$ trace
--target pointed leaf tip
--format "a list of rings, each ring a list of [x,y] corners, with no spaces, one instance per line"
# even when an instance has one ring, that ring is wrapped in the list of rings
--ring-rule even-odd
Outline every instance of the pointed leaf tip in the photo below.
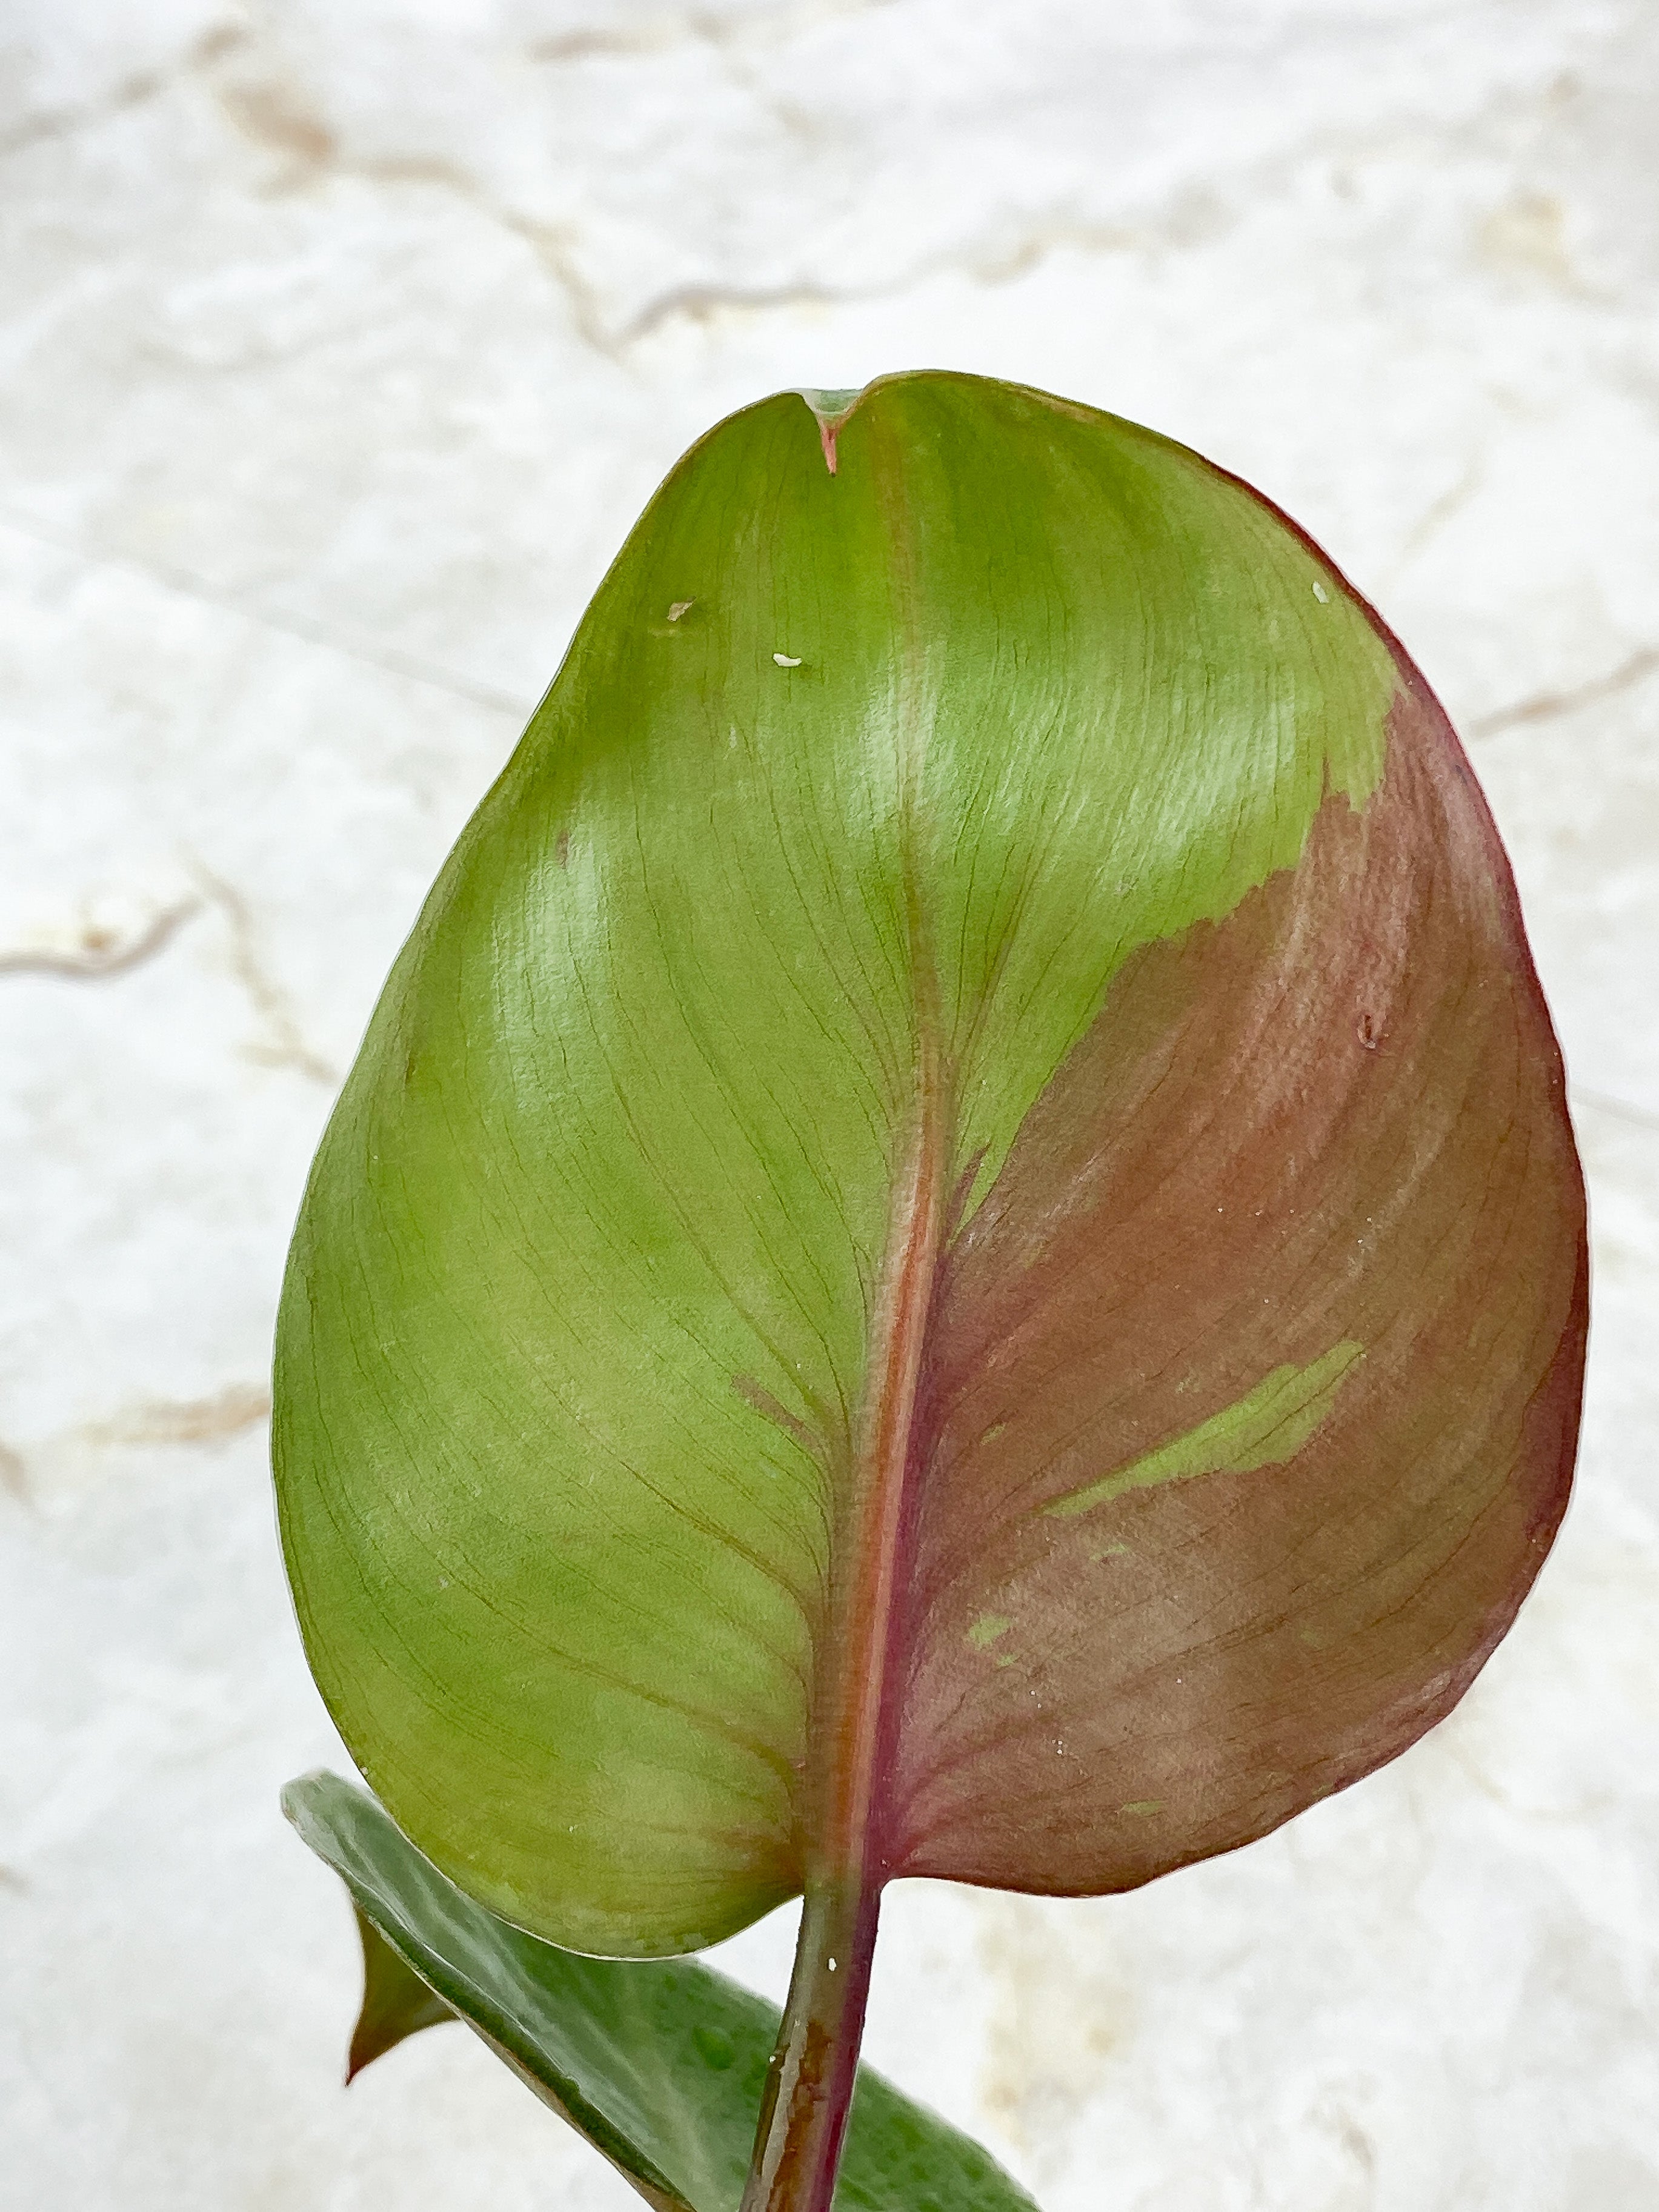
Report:
[[[803,388],[799,393],[818,421],[822,450],[830,475],[837,474],[836,438],[840,430],[868,386],[857,389],[832,389]]]
[[[364,1985],[359,2015],[350,2041],[344,2078],[348,2087],[366,2067],[409,2038],[426,2028],[453,2021],[456,2014],[410,1968],[355,1902],[354,1910],[363,1956]]]

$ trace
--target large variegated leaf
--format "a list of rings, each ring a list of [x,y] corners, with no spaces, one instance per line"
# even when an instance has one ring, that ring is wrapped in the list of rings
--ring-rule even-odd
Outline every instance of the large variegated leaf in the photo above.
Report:
[[[726,1935],[805,1885],[921,1873],[1056,1893],[1115,1890],[1249,1839],[1398,1752],[1455,1701],[1514,1614],[1563,1510],[1576,1431],[1584,1311],[1583,1215],[1559,1062],[1498,841],[1456,743],[1420,677],[1321,553],[1247,488],[1150,432],[1018,387],[920,374],[842,400],[769,399],[716,428],[669,477],[605,580],[522,745],[455,850],[398,965],[319,1154],[295,1241],[280,1330],[276,1443],[283,1534],[312,1663],[348,1743],[402,1826],[465,1888],[526,1929],[601,1954],[673,1953]]]

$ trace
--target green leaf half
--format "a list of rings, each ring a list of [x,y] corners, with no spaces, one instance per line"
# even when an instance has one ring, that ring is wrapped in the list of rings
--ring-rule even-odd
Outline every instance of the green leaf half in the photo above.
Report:
[[[451,2012],[473,2027],[551,2107],[580,2130],[652,2203],[669,2212],[732,2212],[741,2197],[778,2009],[715,1972],[685,1962],[599,1961],[560,1950],[514,1929],[464,1896],[413,1848],[371,1797],[333,1775],[316,1772],[289,1785],[283,1808],[302,1838],[345,1881],[362,1920],[374,1933],[363,2012],[375,2011],[377,2050],[359,2059],[354,2038],[354,2066]],[[836,2203],[838,2212],[1033,2212],[1031,2201],[978,2146],[866,2069],[860,2074]]]

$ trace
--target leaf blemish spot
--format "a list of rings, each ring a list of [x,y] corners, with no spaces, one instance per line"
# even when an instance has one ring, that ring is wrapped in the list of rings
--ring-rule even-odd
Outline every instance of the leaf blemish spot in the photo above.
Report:
[[[672,603],[667,611],[667,620],[672,623],[677,623],[681,618],[696,603],[691,598]]]
[[[1312,586],[1314,595],[1321,605],[1328,604],[1328,595],[1322,585],[1316,580]]]
[[[1206,1474],[1253,1472],[1291,1460],[1322,1424],[1364,1349],[1356,1340],[1342,1340],[1322,1358],[1304,1368],[1287,1364],[1273,1370],[1261,1383],[1228,1408],[1176,1436],[1163,1446],[1097,1481],[1040,1509],[1047,1517],[1068,1518],[1093,1510],[1128,1491],[1146,1489]]]
[[[780,652],[775,652],[772,657],[776,665],[785,668],[794,668],[802,665],[800,658],[789,656]]]
[[[980,1615],[969,1628],[966,1639],[970,1647],[976,1650],[983,1650],[1000,1639],[1013,1626],[1012,1617],[989,1613]]]

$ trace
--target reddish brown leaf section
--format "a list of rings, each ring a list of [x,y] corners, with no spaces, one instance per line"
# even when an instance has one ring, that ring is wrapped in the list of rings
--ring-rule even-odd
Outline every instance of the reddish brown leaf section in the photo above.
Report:
[[[1587,1303],[1583,1199],[1559,1060],[1500,846],[1458,744],[1422,682],[1408,672],[1391,718],[1386,779],[1362,812],[1328,797],[1299,868],[1273,877],[1225,920],[1143,951],[1034,1109],[989,1195],[950,1246],[937,1279],[911,1447],[903,1657],[890,1690],[887,1870],[1066,1893],[1121,1889],[1255,1837],[1400,1752],[1454,1705],[1507,1626],[1545,1555],[1565,1504],[1577,1430]],[[1311,1437],[1285,1463],[1163,1481],[1060,1519],[1042,1510],[1234,1406],[1284,1364],[1311,1365],[1346,1339],[1364,1347]]]

